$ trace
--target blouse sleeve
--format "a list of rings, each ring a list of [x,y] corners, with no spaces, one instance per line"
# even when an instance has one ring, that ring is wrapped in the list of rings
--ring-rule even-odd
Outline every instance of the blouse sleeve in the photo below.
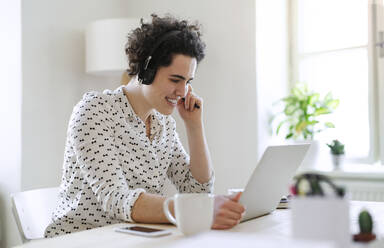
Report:
[[[102,207],[105,212],[112,218],[126,221],[133,222],[131,215],[134,204],[141,193],[146,191],[140,188],[133,190],[129,189],[116,152],[117,148],[114,142],[114,121],[112,117],[116,115],[116,111],[105,97],[88,95],[75,107],[71,119],[69,134],[72,141],[73,147],[80,165],[80,169]]]
[[[174,126],[174,132],[173,136],[174,138],[172,150],[171,159],[170,165],[167,172],[167,176],[176,187],[179,193],[211,193],[213,190],[214,174],[213,171],[209,181],[205,183],[201,183],[196,180],[193,176],[190,170],[190,157],[186,152],[180,140],[177,132]]]

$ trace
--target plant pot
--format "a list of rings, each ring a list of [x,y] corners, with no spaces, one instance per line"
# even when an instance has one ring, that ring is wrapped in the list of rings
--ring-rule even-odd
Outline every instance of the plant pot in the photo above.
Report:
[[[376,235],[372,233],[361,233],[353,235],[353,240],[356,242],[369,242],[376,239]]]
[[[337,154],[331,154],[333,164],[335,169],[339,169],[343,163],[344,159],[344,154],[340,154],[336,155]]]

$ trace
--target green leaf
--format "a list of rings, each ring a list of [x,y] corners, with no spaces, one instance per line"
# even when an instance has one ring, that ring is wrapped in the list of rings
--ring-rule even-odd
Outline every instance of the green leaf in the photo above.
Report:
[[[326,122],[324,125],[329,128],[335,128],[335,125],[334,124],[330,122]]]
[[[276,135],[280,134],[279,133],[279,131],[282,125],[287,122],[287,120],[283,120],[285,121],[280,122],[278,126],[276,131]]]
[[[316,116],[322,115],[324,114],[328,114],[332,112],[327,108],[323,107],[319,107],[321,108],[316,109],[313,115]]]
[[[289,132],[293,132],[294,128],[294,125],[292,123],[289,127]]]
[[[300,101],[300,109],[304,110],[303,111],[303,112],[307,112],[307,108],[308,106],[307,101]]]
[[[310,125],[314,125],[320,122],[318,121],[315,120],[307,122],[309,126]]]
[[[307,125],[307,122],[306,121],[302,121],[297,124],[295,129],[297,133],[301,133],[303,129],[305,129]]]
[[[319,100],[320,94],[316,93],[312,94],[310,97],[309,95],[309,99],[308,104],[312,106],[313,104]]]
[[[288,133],[290,134],[286,135],[285,139],[288,139],[292,137],[293,135],[293,133]]]
[[[290,116],[294,114],[294,113],[298,108],[294,105],[287,105],[284,111],[284,113],[288,116]]]
[[[282,99],[282,101],[292,104],[296,103],[298,100],[298,98],[294,96],[288,96],[290,97],[286,97]]]
[[[306,88],[302,89],[304,87],[297,86],[292,89],[292,94],[298,98],[298,99],[303,100],[301,99],[305,98],[305,89]]]

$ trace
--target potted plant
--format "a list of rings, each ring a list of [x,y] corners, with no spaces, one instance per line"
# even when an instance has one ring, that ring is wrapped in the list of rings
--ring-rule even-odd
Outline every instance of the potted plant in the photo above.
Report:
[[[344,146],[340,141],[336,139],[337,140],[333,140],[331,144],[327,144],[327,145],[330,149],[332,156],[333,163],[336,168],[338,168],[342,163],[344,156],[345,153]]]
[[[330,92],[323,98],[321,98],[319,93],[311,91],[305,83],[298,83],[293,87],[288,96],[279,100],[279,103],[283,103],[283,110],[272,118],[271,122],[277,122],[276,131],[276,135],[280,134],[283,126],[286,132],[284,135],[286,140],[294,140],[296,143],[299,142],[311,143],[311,147],[307,155],[302,163],[301,168],[314,168],[318,162],[318,154],[321,148],[321,147],[318,141],[314,140],[316,134],[325,130],[328,128],[333,128],[335,127],[333,123],[328,121],[323,121],[323,116],[330,114],[336,109],[339,104],[339,100],[333,98]]]
[[[307,85],[303,83],[297,83],[288,96],[279,101],[284,103],[284,110],[273,118],[283,115],[283,119],[277,124],[276,133],[278,135],[282,126],[287,125],[288,129],[288,133],[286,134],[285,139],[304,140],[313,140],[316,133],[318,133],[328,128],[335,128],[334,124],[330,122],[321,122],[319,118],[320,116],[330,114],[336,109],[339,104],[339,100],[333,98],[330,92],[322,99],[320,98],[320,94],[309,90]]]
[[[373,229],[373,222],[372,218],[370,214],[367,210],[364,210],[360,212],[358,219],[359,223],[359,227],[360,231],[358,234],[353,235],[353,237],[354,241],[361,242],[368,242],[373,240],[376,239],[376,235],[372,233]]]

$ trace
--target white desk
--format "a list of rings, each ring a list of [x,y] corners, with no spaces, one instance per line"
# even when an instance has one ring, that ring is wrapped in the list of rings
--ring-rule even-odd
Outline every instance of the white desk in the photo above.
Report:
[[[37,240],[19,246],[20,248],[49,247],[80,247],[78,248],[90,247],[94,248],[101,247],[113,248],[124,247],[181,247],[185,248],[190,247],[233,247],[237,248],[246,247],[293,247],[297,248],[302,247],[333,247],[325,243],[321,243],[310,244],[303,241],[298,241],[291,238],[290,228],[291,222],[290,217],[290,210],[276,210],[271,214],[242,223],[231,230],[220,231],[216,230],[211,230],[210,232],[192,237],[184,237],[174,226],[168,225],[144,225],[151,227],[168,228],[173,230],[173,234],[168,236],[155,238],[149,238],[114,232],[112,228],[126,225],[124,224],[117,224],[57,237],[49,239]],[[372,212],[375,222],[375,232],[380,237],[384,237],[384,203],[380,202],[351,202],[351,207],[350,211],[351,219],[351,232],[355,233],[358,229],[357,218],[359,212],[363,206]]]

